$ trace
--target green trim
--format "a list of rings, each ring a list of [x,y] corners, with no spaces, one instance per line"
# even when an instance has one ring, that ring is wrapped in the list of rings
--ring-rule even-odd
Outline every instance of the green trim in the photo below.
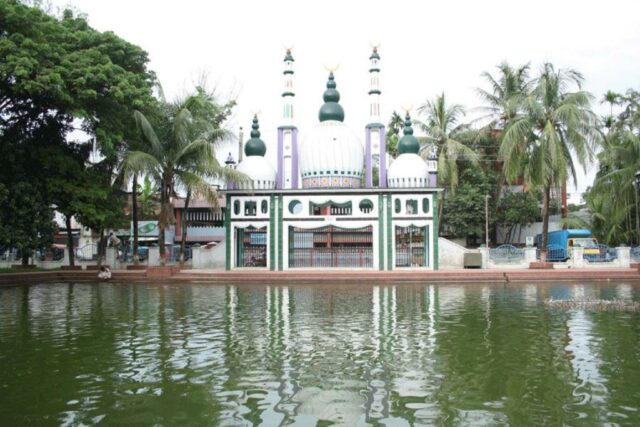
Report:
[[[270,217],[269,215],[270,221],[269,230],[270,240],[269,244],[270,248],[270,270],[274,271],[276,267],[276,262],[275,258],[276,254],[275,245],[275,209],[274,205],[275,201],[275,195],[272,194],[270,197]]]
[[[231,232],[231,209],[227,208],[225,214],[225,221],[226,243],[226,247],[225,249],[226,253],[225,266],[226,270],[231,270],[231,237],[232,239]],[[228,193],[226,196],[226,206],[231,208],[231,198]]]
[[[433,247],[434,259],[434,270],[439,270],[439,234],[438,229],[439,231],[438,204],[439,202],[438,197],[438,193],[434,194],[433,207],[433,236],[434,243]]]
[[[278,206],[278,270],[281,271],[283,270],[283,205],[284,199],[280,195]]]
[[[365,128],[384,128],[385,126],[384,124],[380,123],[370,123],[366,125]]]
[[[380,90],[376,90],[374,89],[375,90],[370,90],[368,93],[369,95],[376,94],[380,95],[381,93],[381,91]]]
[[[282,95],[282,97],[291,96],[295,96],[295,93],[291,92],[283,92]]]
[[[380,68],[371,68],[370,67],[369,72],[380,72]]]
[[[294,130],[298,128],[296,126],[284,125],[278,127],[278,130]]]
[[[294,71],[292,70],[286,70],[282,73],[286,75],[287,74],[294,74]]]
[[[379,207],[378,212],[378,224],[379,228],[378,232],[379,262],[379,270],[382,271],[384,270],[384,217],[384,208],[383,204],[384,198],[382,194],[378,194],[378,203]]]
[[[424,227],[425,238],[424,239],[424,246],[425,262],[427,269],[430,265],[430,254],[429,250],[430,246],[430,228],[428,225]]]
[[[386,248],[387,246],[387,270],[392,271],[394,259],[393,261],[392,240],[392,195],[387,193],[387,243]]]

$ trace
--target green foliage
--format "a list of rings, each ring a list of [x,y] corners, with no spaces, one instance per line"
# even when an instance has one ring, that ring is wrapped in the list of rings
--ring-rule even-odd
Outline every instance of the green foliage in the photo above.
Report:
[[[467,164],[463,169],[457,192],[448,194],[444,201],[443,218],[443,229],[451,236],[456,237],[479,236],[484,235],[485,225],[485,195],[491,195],[495,193],[496,181],[495,176],[484,173],[479,167]],[[495,223],[494,203],[490,203],[489,210],[490,225]]]
[[[617,116],[610,115],[605,118],[605,134],[602,152],[598,155],[599,167],[593,187],[585,195],[585,199],[592,214],[593,232],[599,240],[610,245],[640,243],[638,237],[638,215],[636,203],[636,194],[635,173],[640,170],[640,115],[638,106],[640,105],[640,93],[630,89],[623,95],[607,92],[603,101],[620,107],[621,111]]]
[[[510,242],[513,233],[517,227],[527,225],[537,221],[540,215],[540,210],[537,196],[531,192],[508,192],[502,196],[499,202],[496,217],[496,221],[507,228],[507,232],[505,242]]]
[[[217,209],[218,199],[216,190],[208,183],[207,179],[217,179],[235,182],[246,182],[247,176],[221,165],[215,157],[215,145],[227,137],[227,131],[221,126],[235,104],[231,102],[223,105],[218,104],[213,95],[198,87],[195,94],[173,103],[160,102],[157,109],[148,116],[138,111],[134,112],[138,127],[149,145],[140,151],[131,151],[127,154],[123,167],[126,175],[135,174],[148,176],[160,185],[160,212],[159,216],[160,238],[160,253],[164,258],[164,232],[175,220],[170,200],[178,186],[204,197]]]

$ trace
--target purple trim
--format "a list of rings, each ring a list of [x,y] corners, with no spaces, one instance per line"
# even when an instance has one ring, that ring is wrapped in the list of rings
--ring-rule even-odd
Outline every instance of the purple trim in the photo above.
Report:
[[[380,140],[380,157],[379,178],[379,182],[378,184],[379,188],[387,188],[387,160],[385,132],[384,126],[379,128]]]
[[[283,168],[283,129],[278,127],[278,135],[277,158],[277,167],[276,186],[279,190],[284,188],[284,180],[282,172]]]
[[[365,132],[366,135],[365,140],[365,188],[372,188],[373,186],[372,166],[371,157],[372,152],[371,147],[371,129],[366,127]]]
[[[297,137],[298,133],[298,129],[293,127],[292,132],[292,189],[298,189],[298,178],[299,174],[298,165],[298,141]]]
[[[429,173],[429,185],[431,188],[435,188],[437,185],[437,173]]]

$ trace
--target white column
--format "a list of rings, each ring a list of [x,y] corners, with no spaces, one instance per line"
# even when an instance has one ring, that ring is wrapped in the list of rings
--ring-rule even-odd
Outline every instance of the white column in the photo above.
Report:
[[[629,268],[631,263],[630,252],[631,248],[626,246],[624,247],[620,247],[616,248],[617,252],[617,262],[619,267],[625,268]]]
[[[574,246],[572,250],[571,260],[571,264],[573,268],[584,268],[586,264],[585,265],[584,254],[584,247]]]
[[[158,266],[160,265],[159,258],[160,260],[159,251],[159,247],[155,246],[151,246],[153,247],[149,247],[148,256],[148,266]]]

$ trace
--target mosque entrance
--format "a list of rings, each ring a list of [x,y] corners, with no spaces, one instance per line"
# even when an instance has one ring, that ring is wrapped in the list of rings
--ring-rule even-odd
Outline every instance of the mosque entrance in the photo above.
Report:
[[[412,225],[406,227],[395,226],[395,267],[421,267],[428,266],[428,231],[427,227],[419,227]]]
[[[236,253],[237,267],[267,267],[267,227],[256,228],[252,226],[242,229],[236,229]]]
[[[314,229],[305,229],[289,226],[289,268],[296,268],[373,268],[373,231],[372,226],[352,229],[347,229],[334,226],[327,226]]]

